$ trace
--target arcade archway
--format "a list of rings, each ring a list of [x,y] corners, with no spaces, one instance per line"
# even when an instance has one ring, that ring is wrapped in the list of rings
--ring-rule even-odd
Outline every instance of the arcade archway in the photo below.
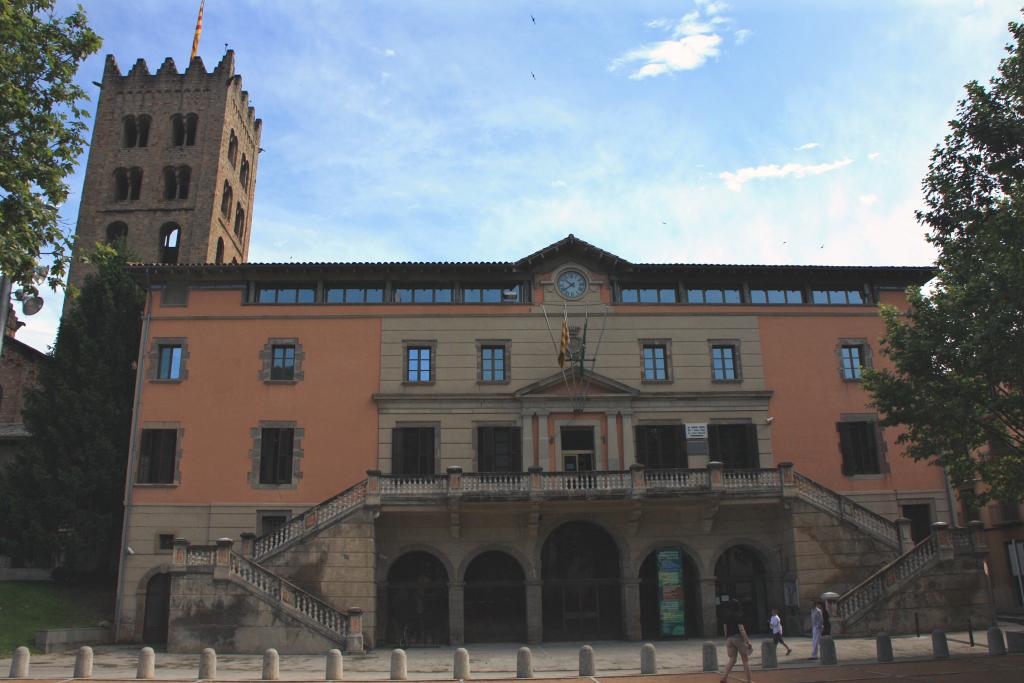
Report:
[[[488,551],[474,558],[466,569],[464,577],[464,629],[466,642],[525,642],[527,630],[526,615],[525,575],[519,563],[509,554],[499,551]]]
[[[424,551],[413,551],[399,557],[389,569],[387,577],[387,597],[385,637],[387,642],[405,645],[429,645],[446,644],[449,638],[448,589],[448,573],[443,563],[436,556]]]
[[[544,543],[541,554],[543,587],[542,594],[544,640],[582,640],[615,639],[622,637],[620,569],[618,547],[607,531],[592,523],[577,521],[564,524],[556,529]]]
[[[687,553],[677,546],[668,546],[652,551],[644,560],[639,570],[640,588],[640,606],[642,639],[684,638],[699,637],[702,632],[702,614],[699,589],[699,574],[695,563]],[[659,556],[664,570],[669,574],[673,573],[673,564],[678,562],[679,585],[677,590],[672,584],[671,576],[666,577],[667,581],[659,582]],[[667,604],[663,605],[663,601],[673,601],[678,599],[681,603],[681,621],[675,613],[675,605]],[[677,628],[668,628],[670,623]]]
[[[724,620],[723,608],[726,602],[733,599],[739,602],[742,610],[744,627],[751,633],[760,633],[767,632],[768,613],[766,593],[766,577],[765,564],[759,552],[750,546],[738,545],[729,548],[720,556],[715,566],[717,615],[718,619],[717,632],[721,633]]]

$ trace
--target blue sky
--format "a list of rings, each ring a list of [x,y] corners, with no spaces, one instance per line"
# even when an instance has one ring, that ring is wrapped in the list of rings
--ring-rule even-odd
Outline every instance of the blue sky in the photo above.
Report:
[[[200,54],[211,69],[228,43],[236,52],[236,67],[264,124],[250,250],[251,261],[354,260],[513,260],[571,233],[633,261],[825,264],[929,264],[934,257],[912,212],[921,206],[920,184],[933,146],[941,140],[966,82],[991,78],[1009,37],[1005,24],[1020,17],[1020,0],[704,0],[611,2],[394,0],[207,0]],[[84,0],[90,23],[105,40],[101,52],[84,63],[78,78],[95,97],[104,54],[113,53],[124,71],[140,56],[155,70],[167,55],[186,66],[199,0]],[[43,350],[53,342],[61,296],[47,292],[47,305],[18,336]],[[83,157],[61,216],[73,230],[84,172]]]

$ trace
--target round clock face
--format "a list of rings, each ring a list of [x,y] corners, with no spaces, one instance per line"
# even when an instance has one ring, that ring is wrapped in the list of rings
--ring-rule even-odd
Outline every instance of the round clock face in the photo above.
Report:
[[[587,286],[587,281],[584,275],[578,271],[574,270],[566,270],[559,275],[557,281],[557,286],[558,290],[562,296],[568,299],[577,299],[581,297],[585,294]]]

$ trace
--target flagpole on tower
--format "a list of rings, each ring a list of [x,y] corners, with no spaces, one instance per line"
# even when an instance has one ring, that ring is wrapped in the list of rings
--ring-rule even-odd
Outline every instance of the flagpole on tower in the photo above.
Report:
[[[205,0],[201,0],[194,36],[189,63],[196,58],[201,34],[202,32],[202,23]]]

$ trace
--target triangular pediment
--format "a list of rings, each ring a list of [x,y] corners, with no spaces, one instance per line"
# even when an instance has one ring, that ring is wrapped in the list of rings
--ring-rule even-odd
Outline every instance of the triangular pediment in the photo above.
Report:
[[[615,395],[624,396],[633,396],[639,394],[639,390],[595,372],[583,369],[574,368],[558,372],[522,388],[515,392],[515,396],[520,398],[550,396],[570,396],[583,394],[590,397]]]
[[[575,262],[585,266],[597,272],[602,271],[611,271],[631,266],[630,262],[610,252],[604,250],[578,238],[570,233],[567,237],[516,261],[515,265],[520,268],[535,270],[553,267],[566,262]]]

